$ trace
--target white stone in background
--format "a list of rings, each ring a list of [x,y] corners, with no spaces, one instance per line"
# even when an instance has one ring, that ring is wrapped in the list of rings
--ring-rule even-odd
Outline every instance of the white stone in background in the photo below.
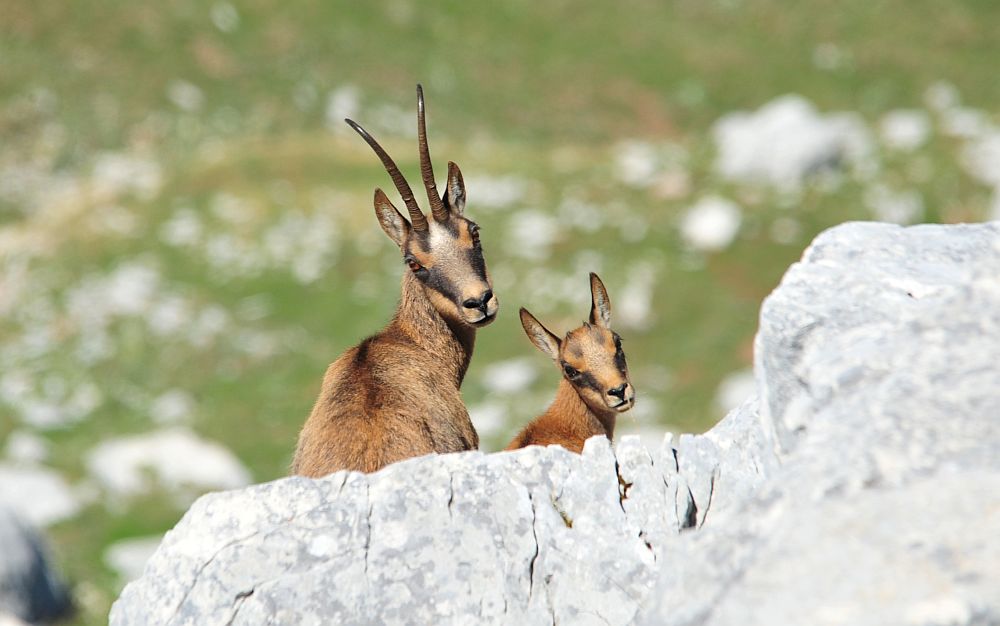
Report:
[[[492,363],[483,368],[482,383],[485,388],[494,393],[503,394],[513,394],[527,389],[537,377],[537,369],[532,358],[521,357]]]
[[[996,128],[966,144],[962,152],[962,163],[970,174],[983,183],[1000,189],[1000,128]]]
[[[345,118],[355,119],[360,108],[361,92],[357,86],[350,84],[346,84],[331,90],[328,95],[325,113],[326,127],[337,134],[345,134],[355,132],[344,122]]]
[[[222,306],[211,304],[201,310],[187,329],[186,338],[191,344],[197,347],[205,347],[227,329],[230,323],[230,315]]]
[[[835,43],[829,42],[824,42],[816,45],[813,50],[812,59],[813,65],[820,70],[833,71],[841,68],[851,61],[851,53]]]
[[[66,297],[69,314],[76,324],[86,330],[105,327],[113,317],[141,315],[147,311],[160,290],[161,278],[158,271],[146,263],[137,261],[126,261],[106,275],[88,275],[75,286],[70,289]]]
[[[147,561],[162,541],[162,535],[127,539],[112,544],[105,549],[103,556],[104,563],[118,574],[120,581],[124,584],[140,577]]]
[[[564,197],[560,203],[557,211],[560,224],[569,225],[584,232],[593,233],[604,227],[607,219],[607,211],[602,207],[575,197]]]
[[[987,133],[991,130],[992,125],[987,114],[983,111],[967,107],[956,107],[942,112],[942,132],[946,135],[956,137],[972,139]]]
[[[630,267],[626,273],[624,285],[616,290],[612,289],[613,315],[613,325],[631,329],[646,329],[652,324],[654,317],[652,309],[652,303],[656,288],[656,273],[654,267],[651,263],[641,262]]]
[[[551,246],[555,241],[559,233],[560,227],[555,218],[548,214],[534,209],[526,209],[514,213],[508,222],[508,232],[505,244],[508,254],[529,260],[540,261],[549,258]]]
[[[727,180],[751,184],[767,183],[784,190],[797,190],[809,176],[820,171],[850,167],[866,172],[877,167],[870,133],[858,115],[849,113],[819,114],[810,102],[798,95],[787,95],[772,101],[755,112],[736,112],[725,115],[716,122],[712,130],[718,153],[715,164],[716,171]]]
[[[916,190],[897,191],[878,183],[865,191],[864,202],[872,212],[874,218],[880,221],[903,225],[911,224],[922,221],[924,216],[924,204],[922,194]]]
[[[722,380],[717,389],[715,399],[716,404],[722,411],[727,412],[739,406],[749,397],[756,393],[756,385],[752,368],[731,373]]]
[[[194,112],[201,108],[204,103],[205,98],[201,89],[195,85],[187,81],[181,80],[175,80],[170,83],[167,88],[167,94],[169,99],[180,109],[187,112]]]
[[[297,211],[283,212],[278,222],[267,229],[262,236],[263,248],[271,266],[289,269],[295,279],[304,284],[313,282],[322,276],[332,264],[339,245],[339,232],[335,222],[329,215],[322,213],[305,214]]]
[[[500,434],[507,426],[507,418],[511,409],[506,405],[500,402],[489,400],[468,407],[469,416],[481,438],[489,438]]]
[[[724,249],[730,245],[738,233],[742,219],[742,213],[740,207],[730,200],[716,196],[706,196],[690,207],[682,218],[680,226],[682,236],[688,245],[695,249],[712,252]]]
[[[0,506],[0,626],[22,626],[58,623],[71,612],[70,593],[51,564],[47,545],[40,533],[9,508]]]
[[[169,245],[181,247],[195,245],[200,242],[204,229],[202,221],[198,213],[192,209],[184,207],[175,211],[168,220],[160,227],[159,234],[160,239]]]
[[[924,93],[924,101],[929,108],[939,111],[942,111],[956,107],[960,104],[960,96],[955,86],[949,82],[943,81],[938,81],[929,86]]]
[[[192,304],[182,297],[174,294],[165,293],[161,295],[152,305],[146,317],[147,324],[152,332],[161,337],[174,335],[190,323],[193,315]]]
[[[197,490],[230,489],[248,484],[251,478],[249,472],[232,453],[218,444],[204,440],[186,428],[176,428],[108,440],[98,445],[86,454],[86,465],[89,473],[113,496],[125,497],[143,494],[158,486],[168,490],[178,491],[190,488]],[[150,475],[155,478],[155,482],[149,481]]]
[[[464,176],[466,188],[470,198],[470,206],[474,206],[476,211],[483,209],[490,210],[507,208],[521,202],[525,197],[528,185],[526,180],[515,175],[494,176],[484,175]]]
[[[183,423],[189,421],[195,410],[196,404],[191,394],[181,389],[171,389],[156,397],[150,407],[150,415],[153,421],[163,425]]]
[[[0,506],[7,506],[32,524],[46,526],[75,516],[82,506],[73,490],[60,474],[50,469],[38,467],[25,467],[0,464]]]
[[[158,192],[162,184],[162,174],[160,166],[154,160],[123,153],[105,152],[96,157],[92,178],[93,184],[98,191],[109,194],[134,193],[145,199],[150,199]]]
[[[210,16],[213,24],[221,31],[229,34],[238,28],[240,21],[239,13],[235,7],[229,2],[217,2],[212,5],[210,12]]]
[[[99,388],[89,382],[82,383],[72,390],[67,389],[63,381],[54,375],[48,378],[49,382],[59,381],[54,385],[43,385],[40,390],[36,388],[36,382],[22,372],[15,372],[0,378],[0,396],[13,407],[20,420],[30,426],[40,429],[58,428],[83,420],[95,410],[103,402],[103,396]]]
[[[49,457],[50,447],[49,442],[32,432],[25,430],[16,430],[9,434],[6,441],[5,452],[6,458],[18,464],[37,464],[45,461]]]
[[[905,151],[913,151],[926,143],[931,133],[931,121],[929,115],[924,111],[916,109],[900,109],[891,111],[884,115],[880,121],[879,128],[881,138],[884,144],[891,149]]]
[[[648,142],[637,140],[623,141],[614,147],[615,174],[622,183],[636,187],[645,187],[651,184],[659,166],[659,161],[656,148]]]

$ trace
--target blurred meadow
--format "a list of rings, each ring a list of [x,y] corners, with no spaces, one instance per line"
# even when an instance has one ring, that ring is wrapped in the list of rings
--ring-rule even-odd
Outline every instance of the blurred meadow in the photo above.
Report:
[[[282,477],[328,362],[388,321],[396,303],[402,259],[373,216],[372,189],[393,186],[372,151],[341,120],[352,116],[377,136],[418,189],[414,85],[424,83],[430,144],[440,182],[449,159],[461,165],[501,306],[498,321],[480,332],[463,393],[486,451],[497,450],[553,397],[558,371],[524,338],[516,313],[524,305],[559,334],[579,323],[589,310],[587,272],[598,271],[608,287],[639,398],[633,417],[619,418],[621,433],[697,432],[708,428],[752,391],[752,344],[759,304],[819,230],[847,220],[957,222],[1000,218],[1000,3],[987,1],[861,0],[800,2],[741,0],[606,3],[330,2],[36,2],[0,0],[0,499],[48,529],[57,563],[73,583],[80,624],[101,624],[121,586],[198,493]]]

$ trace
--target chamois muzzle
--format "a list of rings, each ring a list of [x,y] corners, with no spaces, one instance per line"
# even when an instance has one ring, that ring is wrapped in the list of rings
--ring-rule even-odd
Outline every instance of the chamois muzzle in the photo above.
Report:
[[[635,396],[634,389],[627,381],[615,387],[607,390],[606,394],[606,398],[609,408],[622,412],[629,410],[635,404]]]
[[[489,324],[495,319],[498,308],[498,301],[491,288],[487,288],[483,293],[476,297],[468,298],[462,302],[463,310],[467,322],[476,326],[484,326]]]

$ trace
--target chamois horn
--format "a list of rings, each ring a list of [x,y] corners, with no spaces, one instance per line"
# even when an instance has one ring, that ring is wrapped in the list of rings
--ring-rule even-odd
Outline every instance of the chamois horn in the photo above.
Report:
[[[412,190],[393,160],[374,138],[362,127],[351,119],[345,119],[345,122],[353,128],[369,145],[381,160],[403,200],[409,213],[414,231],[428,231],[428,223],[425,216],[420,209],[413,195]]]
[[[426,135],[425,110],[422,86],[418,83],[417,88],[418,107],[418,138],[421,174],[434,219],[438,221],[445,221],[448,217],[448,212],[436,188]]]

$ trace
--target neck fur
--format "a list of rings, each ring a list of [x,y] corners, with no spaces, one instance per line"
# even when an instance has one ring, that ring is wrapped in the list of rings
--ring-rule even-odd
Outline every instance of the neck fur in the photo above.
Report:
[[[401,283],[401,296],[397,310],[390,325],[409,337],[415,344],[419,345],[438,360],[441,365],[440,372],[460,387],[463,380],[473,353],[475,338],[475,329],[455,320],[444,317],[436,310],[428,299],[420,282],[411,272],[405,271]]]
[[[612,411],[594,411],[580,396],[576,390],[564,377],[560,382],[556,397],[546,412],[551,415],[561,416],[577,426],[581,431],[585,431],[587,437],[603,433],[610,439],[612,439],[616,422],[616,413]]]

